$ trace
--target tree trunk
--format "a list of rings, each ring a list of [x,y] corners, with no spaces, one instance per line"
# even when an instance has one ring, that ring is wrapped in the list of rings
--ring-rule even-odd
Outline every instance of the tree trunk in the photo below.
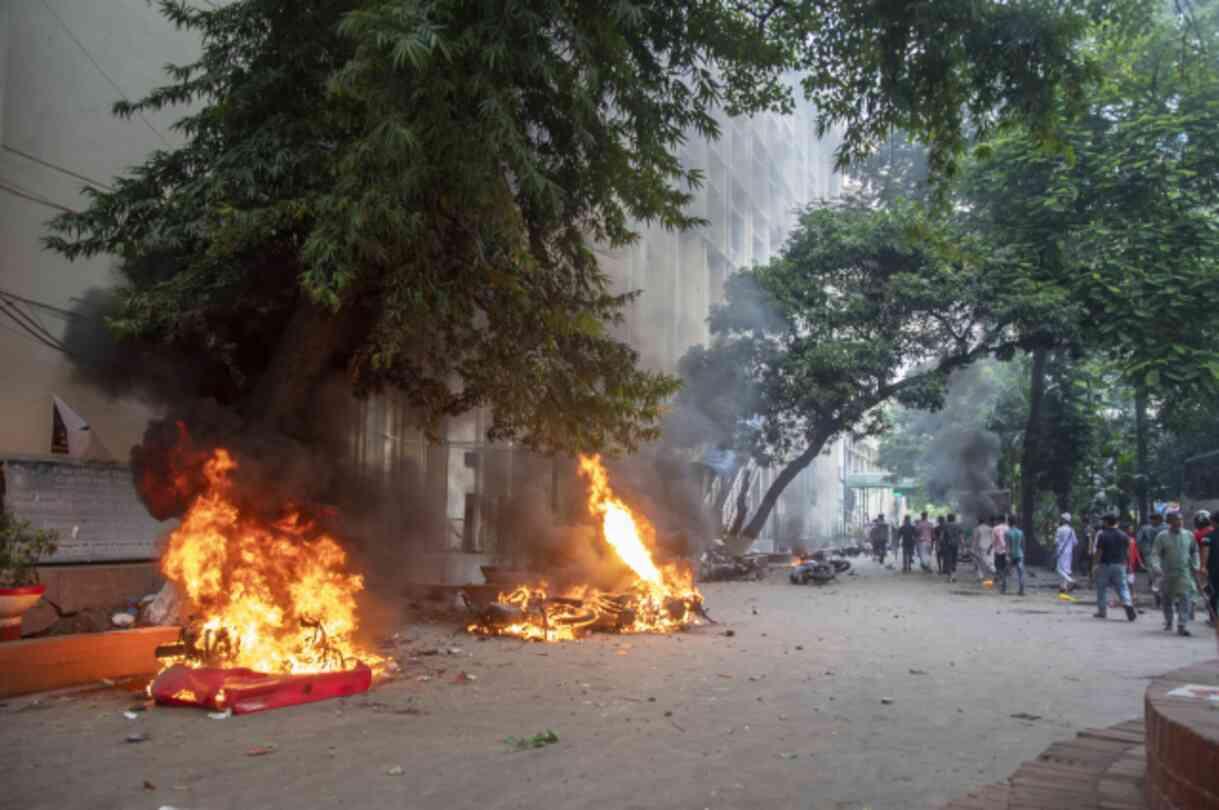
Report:
[[[305,442],[316,438],[313,421],[317,406],[316,396],[319,386],[333,366],[340,348],[347,344],[353,322],[351,307],[342,307],[336,312],[318,305],[306,293],[301,293],[295,309],[253,394],[247,413],[250,423],[259,429],[274,431]]]
[[[1147,399],[1147,390],[1144,382],[1140,380],[1135,387],[1136,433],[1136,489],[1139,527],[1146,524],[1150,515],[1149,479],[1147,466],[1148,458]]]
[[[806,450],[789,463],[779,474],[768,488],[760,502],[757,510],[743,530],[743,535],[753,540],[759,536],[783,491],[820,453],[827,439],[827,435],[821,434],[813,436]]]
[[[1041,347],[1034,349],[1030,378],[1030,403],[1024,438],[1021,468],[1021,487],[1020,498],[1021,528],[1026,538],[1026,553],[1031,563],[1040,564],[1045,558],[1041,545],[1037,542],[1035,518],[1037,487],[1037,466],[1039,458],[1042,411],[1045,388],[1045,372],[1048,356],[1048,348]]]
[[[737,501],[733,521],[728,528],[727,535],[736,536],[741,530],[747,516],[747,508],[748,492],[752,482],[752,471],[748,465],[742,471],[743,479],[737,497]]]

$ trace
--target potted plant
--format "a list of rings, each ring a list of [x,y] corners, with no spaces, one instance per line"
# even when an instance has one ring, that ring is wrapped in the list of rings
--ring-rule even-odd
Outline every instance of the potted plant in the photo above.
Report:
[[[53,531],[33,528],[29,522],[17,518],[6,510],[0,509],[0,641],[18,640],[21,635],[21,616],[42,598],[47,586],[39,583],[36,565],[39,560],[54,553],[57,549],[58,535]]]

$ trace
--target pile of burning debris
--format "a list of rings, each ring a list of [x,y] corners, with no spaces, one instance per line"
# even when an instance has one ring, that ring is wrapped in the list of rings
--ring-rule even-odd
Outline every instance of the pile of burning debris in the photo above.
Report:
[[[612,593],[585,586],[570,588],[560,594],[552,594],[545,583],[522,586],[500,595],[492,604],[479,608],[467,602],[475,616],[467,628],[470,633],[545,641],[571,640],[592,631],[624,633],[666,633],[684,629],[707,617],[690,569],[677,563],[659,567],[653,559],[651,549],[655,544],[655,531],[647,520],[633,512],[610,488],[607,473],[598,456],[580,456],[580,474],[589,482],[588,511],[600,520],[597,533],[631,572],[632,582]]]
[[[238,463],[224,448],[215,448],[202,464],[202,488],[193,495],[178,527],[171,534],[160,562],[171,592],[181,594],[183,621],[180,641],[156,651],[165,666],[149,688],[157,703],[249,712],[368,690],[374,674],[389,667],[388,660],[357,642],[358,612],[356,597],[363,588],[363,578],[349,569],[347,556],[339,542],[297,512],[287,508],[278,519],[269,521],[240,508],[231,477]],[[183,485],[186,475],[177,474],[165,486]]]

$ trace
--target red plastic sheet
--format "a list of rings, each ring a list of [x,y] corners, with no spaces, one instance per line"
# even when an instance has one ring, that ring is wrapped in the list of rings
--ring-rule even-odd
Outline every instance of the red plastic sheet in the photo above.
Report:
[[[151,695],[158,704],[202,707],[222,711],[230,708],[234,714],[244,714],[351,695],[367,691],[371,686],[372,672],[366,665],[358,664],[354,669],[329,673],[290,675],[272,675],[241,668],[192,668],[176,664],[158,674],[151,685]]]

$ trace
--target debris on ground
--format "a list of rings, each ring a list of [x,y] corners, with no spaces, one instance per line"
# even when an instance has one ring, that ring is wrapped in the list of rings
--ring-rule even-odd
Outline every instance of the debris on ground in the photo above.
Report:
[[[908,670],[910,675],[928,675],[927,671],[920,669],[916,669],[912,668]]]
[[[267,755],[275,752],[276,748],[275,744],[268,744],[270,745],[257,746],[246,751],[246,756],[253,757]]]
[[[141,743],[149,739],[149,735],[145,732],[134,732],[127,735],[125,739],[126,743]]]
[[[145,791],[156,791],[156,786],[151,781],[147,780],[143,780],[142,786]]]
[[[512,736],[505,738],[504,742],[513,748],[514,750],[521,751],[533,749],[539,749],[559,742],[559,737],[556,732],[548,729],[530,737],[516,737]]]
[[[698,580],[704,582],[714,581],[753,580],[759,581],[766,578],[768,567],[768,555],[760,553],[747,554],[738,556],[721,547],[711,547],[700,556],[698,572]]]
[[[1041,719],[1041,715],[1037,715],[1021,712],[1019,713],[1011,714],[1010,717],[1014,719],[1024,720],[1031,722]]]
[[[891,705],[894,703],[894,699],[889,697],[880,698],[883,705]]]
[[[478,676],[461,671],[453,678],[452,683],[457,684],[462,684],[476,681]]]
[[[208,714],[209,718],[216,720],[222,720],[230,718],[233,713],[231,707],[221,712],[212,712]]]
[[[386,770],[387,775],[396,776],[403,775],[404,769],[400,766],[393,766]]]
[[[799,754],[792,752],[785,752],[778,755],[783,759],[788,760],[794,760],[799,758]]]

